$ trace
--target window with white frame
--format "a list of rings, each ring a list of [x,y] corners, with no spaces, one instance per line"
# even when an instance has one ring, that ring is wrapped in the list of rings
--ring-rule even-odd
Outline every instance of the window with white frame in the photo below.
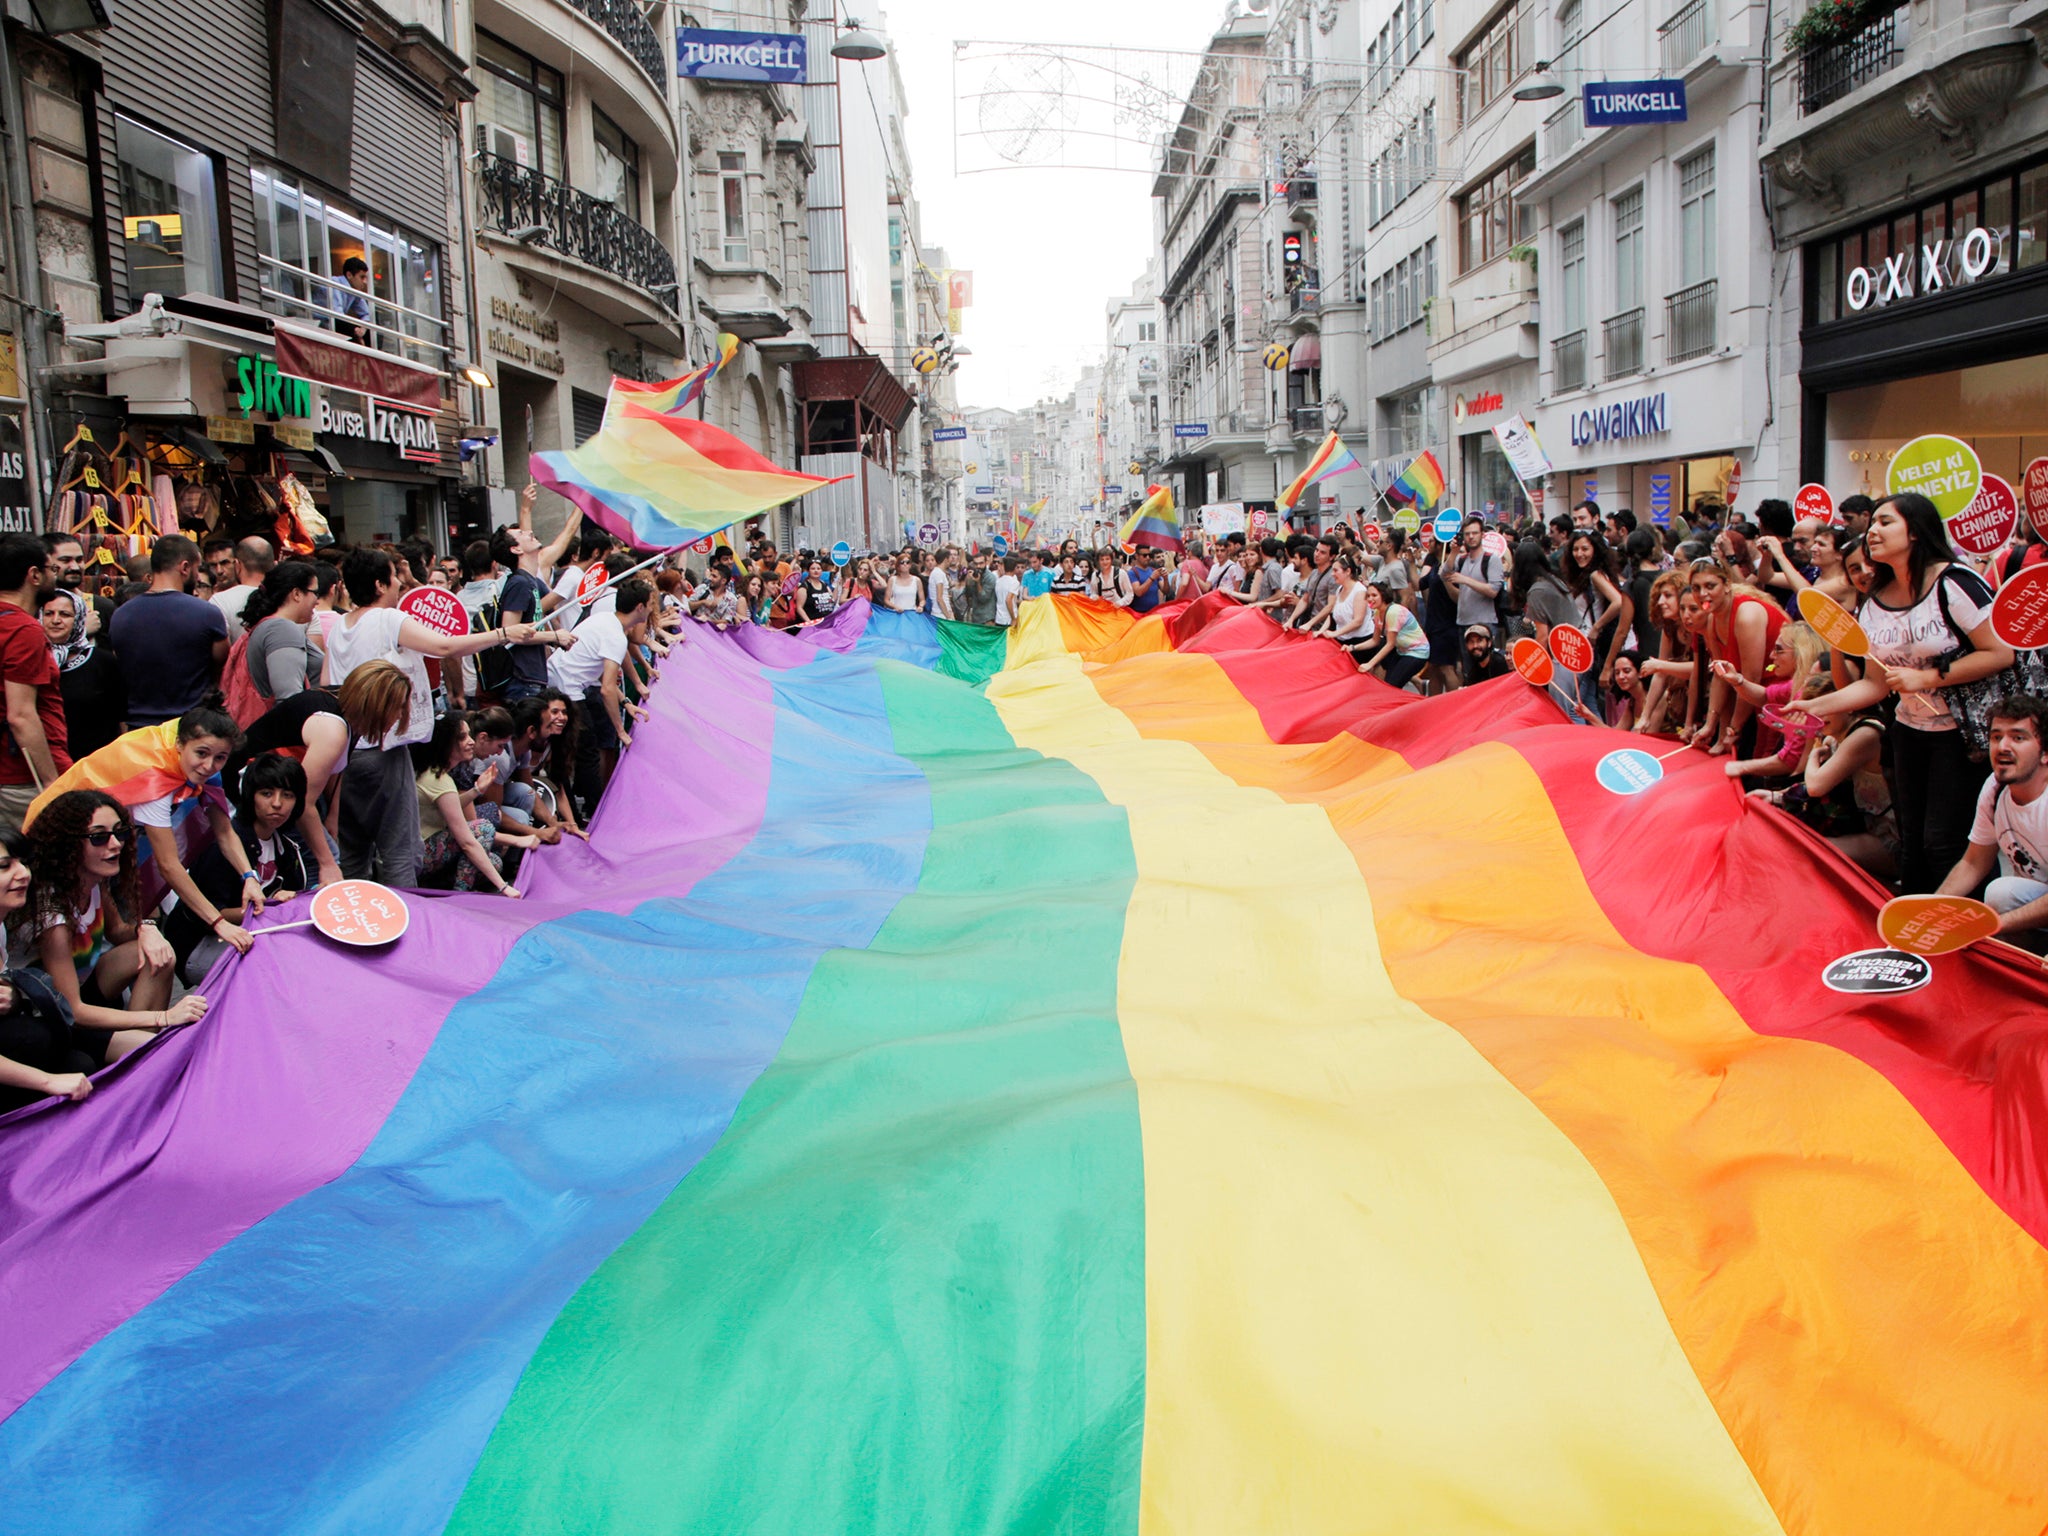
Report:
[[[746,163],[743,154],[721,153],[719,157],[720,187],[720,211],[724,261],[732,263],[745,263],[750,257],[747,223]]]
[[[1586,315],[1586,221],[1582,218],[1564,227],[1559,236],[1560,270],[1560,332],[1567,335],[1584,330]]]
[[[1715,186],[1715,150],[1711,144],[1678,164],[1680,212],[1679,226],[1680,286],[1687,289],[1717,277]]]
[[[638,224],[643,222],[641,210],[640,153],[637,144],[605,113],[593,106],[592,113],[596,187],[595,195]]]
[[[1644,302],[1645,244],[1643,187],[1637,186],[1612,200],[1615,257],[1614,272],[1615,311],[1623,314],[1641,308]]]
[[[341,316],[367,320],[368,345],[423,360],[442,348],[444,337],[438,276],[440,246],[334,199],[284,169],[259,166],[250,170],[264,309],[337,325]],[[368,264],[368,287],[359,302],[343,271],[352,258]]]

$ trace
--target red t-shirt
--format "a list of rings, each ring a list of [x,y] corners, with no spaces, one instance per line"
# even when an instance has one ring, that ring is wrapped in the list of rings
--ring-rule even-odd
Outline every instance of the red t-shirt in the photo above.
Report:
[[[33,685],[37,691],[37,708],[55,765],[60,774],[72,765],[67,749],[67,731],[58,671],[49,643],[38,621],[10,602],[0,602],[0,680]],[[0,785],[20,785],[34,782],[27,759],[16,745],[11,732],[0,731]]]

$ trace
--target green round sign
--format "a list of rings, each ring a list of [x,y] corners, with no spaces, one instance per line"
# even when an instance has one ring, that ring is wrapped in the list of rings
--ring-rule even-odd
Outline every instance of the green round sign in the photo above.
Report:
[[[1887,490],[1892,495],[1915,491],[1928,497],[1944,520],[1952,519],[1970,506],[1979,492],[1982,475],[1978,457],[1971,445],[1951,436],[1930,433],[1907,442],[1893,457],[1887,469]]]
[[[1392,526],[1407,532],[1416,532],[1420,526],[1420,515],[1413,507],[1403,507],[1396,511],[1391,520]]]

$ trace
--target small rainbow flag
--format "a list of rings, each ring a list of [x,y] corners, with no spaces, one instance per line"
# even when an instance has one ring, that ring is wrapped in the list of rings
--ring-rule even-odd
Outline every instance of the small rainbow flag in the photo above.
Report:
[[[718,338],[719,354],[713,361],[675,379],[653,383],[614,378],[607,406],[607,423],[616,407],[626,402],[660,414],[681,414],[701,396],[710,381],[736,355],[740,339],[730,333],[721,333]]]
[[[1434,510],[1444,494],[1445,479],[1441,466],[1429,450],[1420,453],[1384,493],[1387,500],[1398,507],[1414,506],[1419,512],[1427,513]]]
[[[1328,434],[1303,472],[1281,493],[1276,502],[1277,510],[1285,516],[1309,487],[1323,480],[1344,473],[1363,468],[1353,453],[1344,445],[1336,432]]]
[[[1017,541],[1021,544],[1028,544],[1034,535],[1039,517],[1050,498],[1042,497],[1016,514]]]
[[[663,549],[695,542],[716,531],[845,477],[818,477],[782,469],[732,435],[702,420],[654,410],[615,397],[603,429],[577,449],[532,454],[531,473],[538,483],[566,497],[607,530],[639,548]]]
[[[1151,485],[1145,500],[1119,529],[1119,540],[1127,546],[1148,547],[1179,551],[1184,547],[1180,523],[1170,488],[1162,485]]]

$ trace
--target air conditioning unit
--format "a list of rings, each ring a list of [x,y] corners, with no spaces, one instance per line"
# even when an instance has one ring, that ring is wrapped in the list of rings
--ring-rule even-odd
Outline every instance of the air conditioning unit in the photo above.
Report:
[[[498,124],[485,122],[478,125],[479,152],[512,162],[523,169],[531,169],[532,161],[530,142],[526,137],[511,129]]]

